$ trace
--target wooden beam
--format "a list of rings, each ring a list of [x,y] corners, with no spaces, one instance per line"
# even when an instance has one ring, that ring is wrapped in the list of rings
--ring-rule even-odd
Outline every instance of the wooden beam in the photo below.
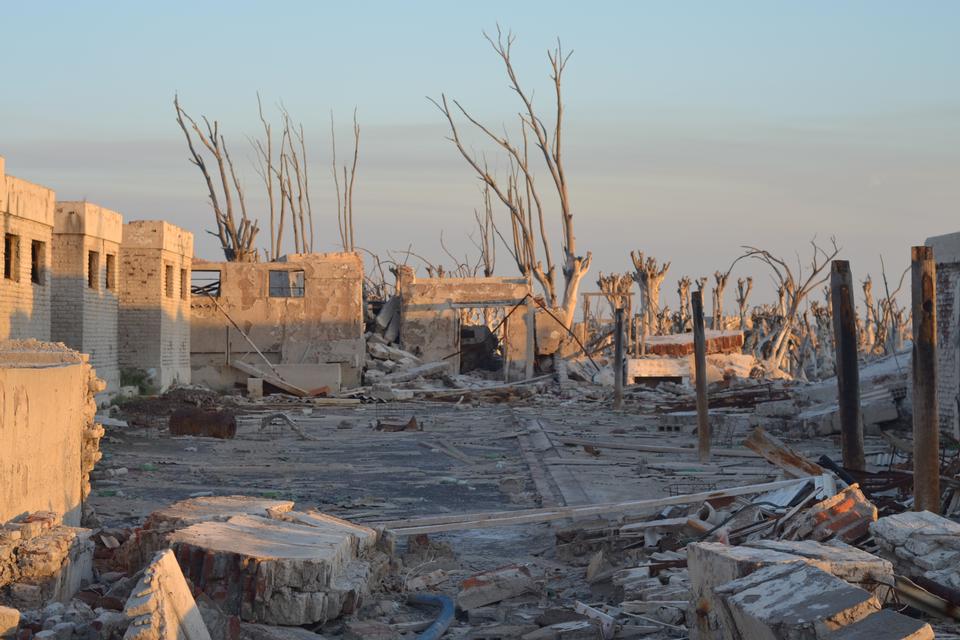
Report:
[[[696,448],[676,447],[657,445],[636,444],[628,442],[605,441],[577,438],[562,437],[556,440],[562,444],[579,446],[586,445],[603,448],[662,453],[686,453],[695,454],[699,452]],[[753,451],[732,449],[717,449],[712,452],[716,456],[729,457],[756,458],[761,456]]]
[[[823,475],[826,471],[818,464],[808,459],[801,454],[793,450],[777,438],[766,433],[764,429],[758,426],[744,442],[746,447],[762,456],[768,461],[781,469],[790,477],[798,478],[802,477]]]
[[[912,313],[913,343],[912,352],[914,471],[914,508],[918,511],[925,510],[939,514],[941,510],[939,440],[939,426],[937,388],[936,278],[933,248],[924,246],[912,247]]]
[[[843,465],[846,469],[863,471],[865,467],[859,376],[859,349],[857,333],[857,319],[854,298],[852,274],[848,260],[833,260],[831,268],[830,290],[836,354],[836,367],[839,411],[841,424],[841,438]]]
[[[706,343],[702,297],[702,291],[694,291],[691,295],[691,304],[693,321],[696,402],[698,425],[698,454],[701,462],[709,462],[711,453],[711,439],[707,395]]]

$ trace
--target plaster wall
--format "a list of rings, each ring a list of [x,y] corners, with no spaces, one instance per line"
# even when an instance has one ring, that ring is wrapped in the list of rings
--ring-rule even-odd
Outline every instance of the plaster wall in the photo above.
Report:
[[[288,365],[339,364],[341,385],[348,388],[359,385],[365,354],[363,299],[362,295],[363,265],[361,257],[354,253],[331,253],[327,254],[298,254],[287,256],[284,260],[270,263],[196,262],[193,270],[219,272],[219,293],[215,302],[205,295],[192,295],[191,344],[191,360],[194,382],[222,389],[246,381],[247,375],[227,365],[228,358],[243,359],[256,367],[262,364],[243,336],[229,322],[223,312],[227,313],[266,357],[273,363]],[[275,285],[271,296],[271,279],[284,276],[295,281],[302,276],[302,295],[285,295],[300,292],[278,290]],[[327,374],[309,387],[324,386],[332,381]],[[273,276],[270,272],[284,272]]]
[[[81,504],[86,478],[83,468],[84,433],[89,412],[90,368],[79,353],[60,349],[46,350],[48,346],[29,340],[27,343],[0,342],[0,524],[26,512],[51,511],[63,515],[65,524],[76,526],[80,524]]]
[[[164,221],[136,221],[124,224],[120,254],[119,345],[119,368],[146,371],[150,376],[161,391],[176,383],[186,384],[191,381],[190,358],[190,274],[193,250],[193,234]]]

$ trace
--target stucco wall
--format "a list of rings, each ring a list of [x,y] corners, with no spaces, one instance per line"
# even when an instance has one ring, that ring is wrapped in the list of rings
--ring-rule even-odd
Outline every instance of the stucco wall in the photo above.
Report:
[[[8,341],[0,343],[0,523],[27,512],[47,510],[62,514],[67,525],[80,525],[82,499],[86,491],[87,474],[99,456],[95,454],[101,431],[94,434],[92,398],[97,388],[91,385],[91,371],[81,354],[45,343]]]
[[[16,243],[19,247],[19,258],[14,261],[10,279],[0,272],[0,339],[35,338],[49,341],[51,318],[51,290],[49,272],[51,261],[51,242],[55,193],[50,189],[4,174],[4,164],[0,157],[0,223],[2,240],[9,234],[16,237]],[[31,247],[33,241],[42,241],[40,281],[35,283],[31,278]],[[0,266],[6,259],[6,242],[0,242]]]
[[[163,221],[135,221],[123,225],[123,238],[120,251],[119,350],[120,369],[138,369],[150,373],[159,389],[167,389],[172,383],[190,383],[190,306],[189,281],[193,249],[193,234]]]
[[[52,283],[52,306],[51,339],[90,355],[90,362],[107,385],[107,395],[115,393],[119,387],[118,332],[120,269],[119,255],[122,238],[122,218],[120,214],[87,202],[58,202],[55,210],[51,273]],[[89,279],[90,253],[95,253],[97,263],[92,286]],[[112,264],[109,275],[107,264]]]
[[[400,338],[403,348],[417,355],[427,362],[444,360],[450,363],[451,371],[458,372],[460,365],[460,310],[453,305],[462,304],[483,304],[503,302],[507,311],[528,294],[531,287],[526,279],[498,277],[484,278],[417,278],[411,267],[401,267],[398,271],[398,287],[401,299],[401,315]],[[527,337],[526,326],[529,309],[524,305],[512,312],[505,324],[505,364],[508,379],[522,379],[526,367],[527,349]]]
[[[365,354],[362,293],[363,263],[359,255],[352,253],[290,255],[282,262],[260,263],[212,262],[196,261],[194,270],[220,272],[220,291],[216,301],[242,329],[270,361],[279,364],[340,364],[342,386],[351,387],[358,385]],[[194,381],[221,389],[246,380],[247,376],[226,365],[227,342],[232,358],[240,358],[253,351],[245,339],[232,326],[214,302],[204,295],[192,296],[191,339],[191,357]],[[270,295],[270,271],[303,272],[303,296]],[[254,354],[248,361],[256,365],[260,358]]]

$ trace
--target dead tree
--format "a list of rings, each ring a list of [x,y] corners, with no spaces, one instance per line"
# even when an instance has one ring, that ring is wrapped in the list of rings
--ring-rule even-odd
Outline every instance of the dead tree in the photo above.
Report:
[[[606,276],[601,272],[598,277],[597,284],[601,292],[610,305],[612,311],[615,316],[616,309],[628,309],[631,289],[633,284],[633,280],[630,274],[611,274]]]
[[[201,172],[206,184],[217,227],[217,232],[207,231],[218,238],[227,261],[254,262],[259,258],[254,244],[259,230],[257,222],[248,217],[242,188],[217,121],[212,122],[202,115],[203,128],[181,108],[177,95],[174,96],[174,105],[178,123],[184,134],[191,156],[191,161]],[[194,145],[194,135],[216,162],[217,180],[213,178],[204,158]],[[235,193],[240,210],[239,225],[235,215],[233,197]]]
[[[748,301],[753,285],[753,277],[747,277],[746,279],[740,278],[737,283],[737,294],[736,301],[738,305],[740,328],[741,332],[747,330],[747,321]]]
[[[340,181],[336,156],[336,150],[334,118],[331,110],[331,117],[332,177],[334,183],[337,201],[338,226],[343,250],[349,252],[356,251],[353,211],[353,194],[359,150],[360,129],[357,119],[357,110],[354,108],[353,119],[354,151],[351,166],[349,170],[345,163],[342,168],[343,191],[341,196]]]
[[[820,247],[815,239],[811,240],[812,253],[808,267],[809,271],[805,274],[803,265],[798,261],[795,273],[787,262],[766,250],[748,246],[744,246],[745,252],[738,260],[746,258],[756,259],[767,265],[773,272],[775,281],[782,292],[781,297],[782,321],[772,338],[768,355],[764,356],[764,364],[768,370],[783,370],[785,359],[792,346],[792,338],[801,305],[810,292],[825,282],[829,276],[824,276],[823,273],[840,251],[835,239],[831,238],[831,247],[828,251]]]
[[[474,208],[474,215],[478,231],[479,239],[470,238],[479,251],[483,266],[484,277],[492,277],[495,271],[496,255],[496,235],[497,231],[494,223],[493,210],[493,204],[489,185],[485,184],[482,191],[483,197],[483,214]]]
[[[712,292],[712,329],[717,330],[723,330],[723,297],[725,288],[731,272],[729,269],[726,273],[717,271],[714,274],[715,285]]]
[[[660,290],[671,263],[667,261],[659,265],[654,257],[645,257],[644,253],[639,251],[631,251],[631,257],[635,270],[633,276],[640,288],[641,304],[641,312],[643,319],[644,334],[648,335],[657,327],[660,310]]]
[[[679,299],[679,306],[677,326],[675,328],[676,333],[686,333],[691,323],[690,296],[690,289],[693,281],[687,276],[683,276],[678,282],[678,286],[677,291]]]
[[[564,278],[563,296],[559,303],[561,319],[568,328],[572,325],[576,308],[579,285],[589,268],[592,256],[590,252],[583,256],[577,255],[572,210],[562,154],[563,112],[562,89],[562,75],[571,54],[563,52],[560,42],[548,55],[555,98],[555,119],[549,128],[533,106],[533,95],[523,88],[514,69],[511,49],[516,37],[510,32],[503,34],[498,25],[496,40],[483,33],[504,65],[511,89],[516,93],[522,104],[519,116],[522,143],[516,144],[507,133],[499,135],[477,120],[457,101],[452,101],[460,114],[506,152],[510,169],[505,181],[491,174],[485,161],[465,148],[446,96],[442,94],[440,100],[429,99],[446,116],[451,132],[450,139],[466,161],[509,211],[513,238],[512,254],[521,273],[536,280],[542,288],[551,307],[558,307],[555,267],[549,247],[543,205],[529,160],[529,140],[539,150],[556,191],[560,209],[563,260],[561,268]]]

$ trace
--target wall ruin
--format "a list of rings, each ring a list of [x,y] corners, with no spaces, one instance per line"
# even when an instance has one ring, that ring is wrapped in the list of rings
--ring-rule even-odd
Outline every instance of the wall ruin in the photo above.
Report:
[[[492,277],[486,278],[417,278],[411,267],[401,266],[398,270],[398,289],[401,300],[400,340],[403,348],[421,358],[425,362],[448,361],[452,372],[460,372],[460,344],[461,310],[465,308],[498,306],[504,308],[508,313],[530,293],[530,283],[524,278]],[[527,304],[521,304],[505,321],[503,342],[505,378],[512,381],[524,379],[528,372],[528,324],[536,309]]]
[[[99,457],[99,442],[104,430],[94,422],[95,411],[94,394],[103,390],[103,384],[96,377],[85,356],[60,345],[28,340],[0,342],[0,484],[0,523],[31,512],[48,511],[61,516],[66,525],[79,526],[82,514],[82,502],[90,492],[88,477]]]
[[[936,264],[937,308],[937,388],[940,429],[960,438],[960,303],[960,232],[927,238],[925,244],[932,247]]]

